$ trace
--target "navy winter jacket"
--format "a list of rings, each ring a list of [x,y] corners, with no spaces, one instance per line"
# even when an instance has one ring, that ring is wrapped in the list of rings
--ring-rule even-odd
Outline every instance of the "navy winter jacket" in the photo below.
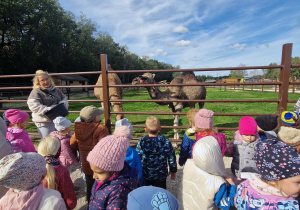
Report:
[[[137,170],[130,167],[125,161],[124,168],[120,171],[119,175],[110,180],[105,181],[99,188],[95,193],[95,190],[98,184],[96,180],[93,186],[91,198],[89,206],[89,210],[104,209],[127,209],[127,200],[128,194],[138,186],[139,181],[137,175]]]
[[[196,138],[195,133],[184,132],[186,133],[184,134],[183,138],[180,152],[179,159],[179,165],[182,166],[184,165],[187,160],[187,159],[191,159],[192,148],[196,141]]]

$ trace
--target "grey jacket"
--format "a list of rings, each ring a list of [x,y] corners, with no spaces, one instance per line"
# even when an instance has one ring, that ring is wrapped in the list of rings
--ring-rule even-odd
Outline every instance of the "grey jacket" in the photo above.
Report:
[[[55,87],[51,87],[46,89],[41,87],[41,89],[33,89],[30,94],[28,98],[27,103],[29,108],[32,112],[32,121],[35,122],[36,126],[39,127],[45,126],[47,124],[53,124],[53,122],[48,119],[44,114],[55,106],[60,103],[64,104],[67,109],[68,107],[68,102],[65,95],[59,89]]]
[[[256,144],[260,142],[260,140],[257,140],[249,144],[245,143],[239,139],[235,139],[233,143],[233,158],[231,166],[231,170],[233,174],[239,178],[241,178],[241,172],[249,172],[258,173],[258,170],[255,162],[254,157],[256,150]]]

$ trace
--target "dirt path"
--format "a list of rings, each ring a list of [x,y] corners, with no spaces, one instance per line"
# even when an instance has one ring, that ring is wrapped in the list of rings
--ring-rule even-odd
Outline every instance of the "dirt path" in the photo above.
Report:
[[[84,210],[88,209],[88,206],[86,201],[85,200],[86,193],[85,190],[85,182],[82,178],[81,173],[81,171],[79,167],[72,167],[71,177],[75,186],[76,193],[77,199],[77,205],[75,209],[76,210]],[[182,177],[183,171],[183,167],[182,167],[178,165],[178,171],[176,175],[177,175],[175,181],[170,180],[169,176],[167,179],[167,188],[176,198],[177,196],[178,185]],[[226,170],[230,173],[230,167],[232,159],[233,158],[224,157],[223,159],[224,161]],[[178,155],[177,158],[178,160]]]

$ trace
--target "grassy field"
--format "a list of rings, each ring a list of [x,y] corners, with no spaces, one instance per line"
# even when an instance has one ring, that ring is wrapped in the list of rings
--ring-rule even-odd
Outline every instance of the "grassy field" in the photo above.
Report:
[[[218,113],[256,113],[275,114],[277,111],[277,103],[206,103],[203,107]],[[262,93],[258,91],[256,93],[255,91],[227,90],[216,88],[207,88],[207,99],[210,100],[235,100],[249,99],[254,100],[278,100],[278,94],[266,92]],[[162,106],[152,102],[124,102],[123,105],[124,111],[137,112],[169,112],[168,106]],[[238,127],[238,123],[241,117],[231,116],[214,116],[214,127]],[[150,99],[150,97],[145,89],[138,90],[125,90],[123,99]],[[125,115],[133,125],[144,125],[147,115]],[[74,111],[78,111],[87,105],[91,105],[100,106],[100,103],[70,102],[69,110]],[[161,125],[173,125],[173,118],[171,115],[165,116],[161,115],[157,115],[161,122]],[[4,108],[16,108],[24,110],[28,110],[27,104],[22,103],[14,104],[7,103],[9,104],[4,104]],[[97,99],[91,94],[90,98],[83,94],[73,94],[70,99]],[[134,137],[140,137],[145,135],[144,128],[134,128]],[[163,129],[160,133],[170,138],[173,138],[173,129]],[[227,140],[230,142],[234,131],[220,131],[226,134]],[[70,113],[67,118],[73,122],[80,115],[78,114]],[[187,126],[188,122],[185,116],[181,116],[180,123],[181,126]],[[27,129],[29,133],[37,132],[35,125],[28,125]],[[293,95],[289,93],[289,100],[296,100],[299,98],[299,94]],[[293,110],[294,104],[288,104],[288,110]],[[180,136],[182,137],[184,133],[184,130],[180,130]],[[190,109],[186,108],[182,111],[185,113]],[[116,116],[112,116],[113,119]]]

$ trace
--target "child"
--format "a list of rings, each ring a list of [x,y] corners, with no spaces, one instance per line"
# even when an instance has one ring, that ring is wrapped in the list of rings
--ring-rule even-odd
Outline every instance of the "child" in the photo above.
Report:
[[[60,149],[61,145],[58,139],[54,138],[54,137],[49,135],[41,141],[38,147],[38,153],[42,155],[45,158],[47,165],[46,164],[47,174],[43,182],[44,187],[51,189],[56,190],[60,192],[68,210],[76,208],[77,201],[74,189],[74,185],[70,177],[69,171],[65,167],[61,165],[58,159],[60,155]]]
[[[5,116],[10,123],[10,125],[7,129],[6,137],[9,141],[10,142],[15,153],[20,152],[36,152],[36,150],[33,143],[30,138],[27,132],[24,130],[28,123],[29,115],[25,112],[21,110],[13,109],[9,109],[5,112]]]
[[[207,136],[196,142],[192,151],[193,159],[188,159],[183,170],[183,175],[182,182],[179,186],[178,195],[178,199],[185,209],[198,209],[202,210],[213,209],[228,209],[232,206],[236,192],[236,186],[231,178],[223,178],[228,177],[223,160],[222,154],[220,148],[218,141],[212,136]],[[229,186],[226,181],[230,182]]]
[[[300,130],[295,128],[289,127],[281,126],[278,131],[278,135],[279,139],[287,144],[288,144],[293,147],[296,148],[299,153],[300,153]]]
[[[65,204],[59,192],[55,190],[48,189],[43,187],[41,180],[45,177],[46,173],[46,163],[44,159],[40,154],[34,153],[15,153],[6,156],[0,160],[0,186],[4,186],[10,188],[3,198],[1,198],[0,203],[0,209],[18,209],[29,210],[33,209],[44,210],[44,209],[51,210],[65,210],[66,208]]]
[[[72,149],[70,145],[70,138],[72,137],[71,132],[71,121],[67,119],[64,117],[56,117],[53,121],[56,131],[51,132],[50,135],[54,137],[60,141],[61,147],[59,159],[60,163],[65,167],[68,168],[73,165],[77,165],[78,163],[76,156],[76,150]]]
[[[128,198],[127,209],[130,210],[159,209],[173,210],[177,210],[181,207],[179,203],[175,197],[168,191],[161,188],[150,186],[144,186],[136,189],[129,193]]]
[[[92,187],[94,183],[93,172],[89,164],[86,159],[89,153],[100,140],[109,134],[108,130],[104,125],[100,124],[101,120],[101,116],[104,112],[104,109],[101,109],[94,106],[85,106],[80,112],[80,122],[75,122],[75,132],[71,138],[70,144],[73,149],[79,150],[81,156],[82,166],[83,173],[85,174],[85,178],[87,190],[87,201],[89,202],[91,194]]]
[[[225,155],[231,157],[233,157],[231,165],[231,171],[236,177],[241,178],[241,172],[252,172],[257,173],[258,171],[256,167],[256,164],[254,160],[254,156],[256,149],[256,144],[260,143],[260,138],[257,132],[257,124],[255,120],[251,117],[246,116],[241,119],[239,123],[239,130],[235,132],[233,136],[233,141],[229,145]]]
[[[13,152],[13,150],[10,144],[6,139],[5,137],[6,135],[6,130],[7,130],[6,126],[6,122],[1,118],[0,119],[0,152],[0,159],[1,159],[7,155],[12,154]],[[8,190],[9,189],[1,186],[0,187],[0,200],[3,197]]]
[[[138,184],[138,179],[136,169],[133,169],[125,162],[126,152],[129,146],[129,140],[130,132],[128,126],[122,126],[115,129],[114,135],[110,135],[102,139],[93,149],[88,155],[87,159],[89,162],[94,173],[95,182],[92,189],[92,194],[89,208],[90,210],[99,209],[126,209],[128,193],[135,189]]]
[[[186,131],[183,137],[180,153],[179,158],[179,165],[182,166],[185,164],[186,160],[191,158],[192,148],[192,147],[196,141],[196,135],[195,137],[196,131],[196,130],[194,118],[196,114],[199,110],[194,108],[193,108],[189,110],[186,115],[190,125],[190,128],[186,130]]]
[[[296,149],[280,141],[272,139],[257,143],[257,151],[255,155],[255,159],[259,174],[257,174],[250,179],[243,182],[238,186],[235,201],[235,206],[239,209],[287,209],[294,210],[299,209],[298,203],[295,199],[300,191],[300,156]]]
[[[224,156],[227,146],[225,134],[221,133],[218,133],[218,130],[215,128],[213,128],[213,118],[214,112],[210,110],[204,109],[202,109],[198,111],[194,118],[194,120],[196,128],[196,141],[197,141],[204,137],[209,136],[213,136],[218,142],[220,146],[223,157]]]
[[[139,154],[138,154],[136,150],[130,146],[129,147],[127,150],[125,160],[129,165],[131,167],[136,169],[138,173],[139,182],[139,186],[143,186],[144,184],[143,174],[142,165]],[[130,124],[127,118],[123,118],[123,119],[117,121],[115,127],[116,128],[120,127],[121,126],[126,126],[129,128],[130,132],[129,141],[132,139],[132,135],[133,129],[131,122]]]
[[[169,170],[171,174],[171,181],[176,179],[177,166],[175,153],[171,143],[168,139],[161,135],[158,135],[161,128],[159,119],[153,116],[149,116],[146,121],[146,126],[145,131],[149,134],[142,137],[139,141],[137,145],[136,149],[139,154],[141,158],[143,169],[143,175],[146,185],[148,186],[150,185],[160,187],[166,189],[166,179],[168,175],[168,163],[169,165]]]
[[[277,137],[276,133],[273,130],[277,127],[278,123],[277,116],[267,114],[263,115],[257,116],[255,120],[257,124],[257,128],[259,136],[262,141],[268,139],[276,139]]]

